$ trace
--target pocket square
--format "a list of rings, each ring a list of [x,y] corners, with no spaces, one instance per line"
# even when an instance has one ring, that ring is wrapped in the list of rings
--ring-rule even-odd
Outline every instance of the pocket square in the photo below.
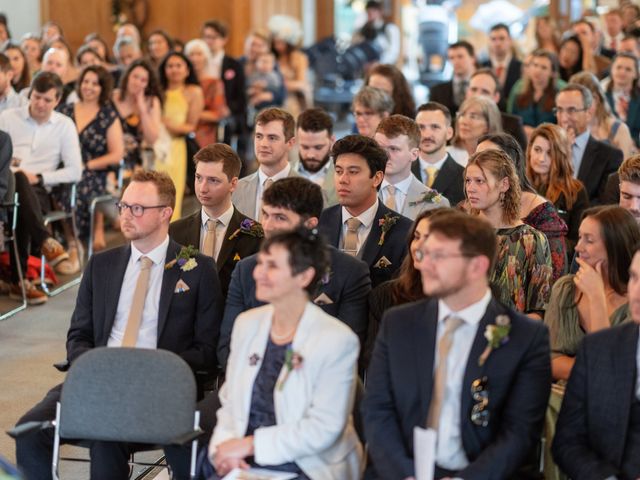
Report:
[[[175,288],[174,293],[182,293],[186,292],[190,290],[190,288],[181,278],[176,284]]]
[[[385,268],[393,264],[389,260],[385,257],[387,256],[383,256],[374,264],[374,268]]]
[[[329,305],[334,303],[332,299],[324,293],[323,293],[318,296],[318,297],[314,299],[314,303],[318,305]]]

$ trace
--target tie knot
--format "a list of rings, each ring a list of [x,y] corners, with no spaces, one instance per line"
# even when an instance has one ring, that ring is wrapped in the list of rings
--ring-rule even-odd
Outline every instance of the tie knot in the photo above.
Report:
[[[265,190],[271,186],[274,182],[272,178],[267,178],[264,182],[263,187],[264,185],[264,190]]]
[[[355,232],[359,228],[362,223],[357,217],[350,217],[346,222],[347,226],[347,230]]]
[[[396,187],[390,184],[386,187],[389,195],[395,195],[396,189]]]
[[[451,334],[464,323],[463,319],[457,316],[453,315],[449,315],[445,320],[445,334]]]
[[[141,270],[145,270],[150,269],[153,264],[153,262],[150,258],[146,256],[143,256],[139,258],[141,265]]]
[[[208,232],[210,232],[214,231],[219,221],[218,219],[208,219],[206,222],[206,228]]]

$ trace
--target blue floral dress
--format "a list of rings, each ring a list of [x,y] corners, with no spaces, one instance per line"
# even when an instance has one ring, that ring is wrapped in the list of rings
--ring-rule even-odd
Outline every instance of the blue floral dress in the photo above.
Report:
[[[89,239],[90,229],[90,214],[89,209],[92,199],[106,193],[106,181],[109,170],[86,170],[86,163],[91,160],[108,154],[107,131],[118,117],[117,113],[113,105],[109,102],[101,107],[97,114],[91,121],[79,134],[82,157],[85,167],[80,181],[77,186],[77,205],[76,222],[81,239]],[[62,106],[60,111],[76,122],[73,103]],[[68,201],[63,201],[63,205],[69,205]]]

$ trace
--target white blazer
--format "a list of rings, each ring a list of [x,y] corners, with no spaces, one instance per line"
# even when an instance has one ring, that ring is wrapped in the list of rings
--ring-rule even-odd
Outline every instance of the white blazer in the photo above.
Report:
[[[272,466],[294,461],[311,480],[356,480],[361,478],[363,451],[353,424],[352,412],[355,395],[359,339],[348,327],[309,301],[304,311],[292,343],[293,351],[302,355],[302,366],[290,372],[282,390],[274,389],[276,425],[257,429],[254,434],[254,459],[259,464]],[[218,445],[230,439],[244,437],[248,424],[253,385],[262,361],[270,333],[274,307],[266,305],[245,312],[237,317],[233,329],[225,382],[220,391],[221,408],[217,411],[217,422],[209,447],[209,455],[212,459]],[[282,380],[286,370],[284,365],[278,381]]]

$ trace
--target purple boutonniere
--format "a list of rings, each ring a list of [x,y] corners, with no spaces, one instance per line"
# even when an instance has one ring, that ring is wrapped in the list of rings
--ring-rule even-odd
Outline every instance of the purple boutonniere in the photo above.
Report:
[[[384,244],[386,233],[391,230],[391,229],[397,222],[400,217],[399,215],[393,215],[386,213],[383,218],[379,220],[379,225],[381,228],[382,232],[379,239],[378,244],[380,246]]]
[[[260,238],[264,238],[264,232],[261,224],[253,220],[247,218],[242,221],[239,228],[234,231],[229,237],[228,239],[231,240],[235,238],[240,234],[248,235],[253,237]]]
[[[261,358],[256,352],[249,357],[249,365],[252,366],[256,366],[259,362],[261,359]]]

